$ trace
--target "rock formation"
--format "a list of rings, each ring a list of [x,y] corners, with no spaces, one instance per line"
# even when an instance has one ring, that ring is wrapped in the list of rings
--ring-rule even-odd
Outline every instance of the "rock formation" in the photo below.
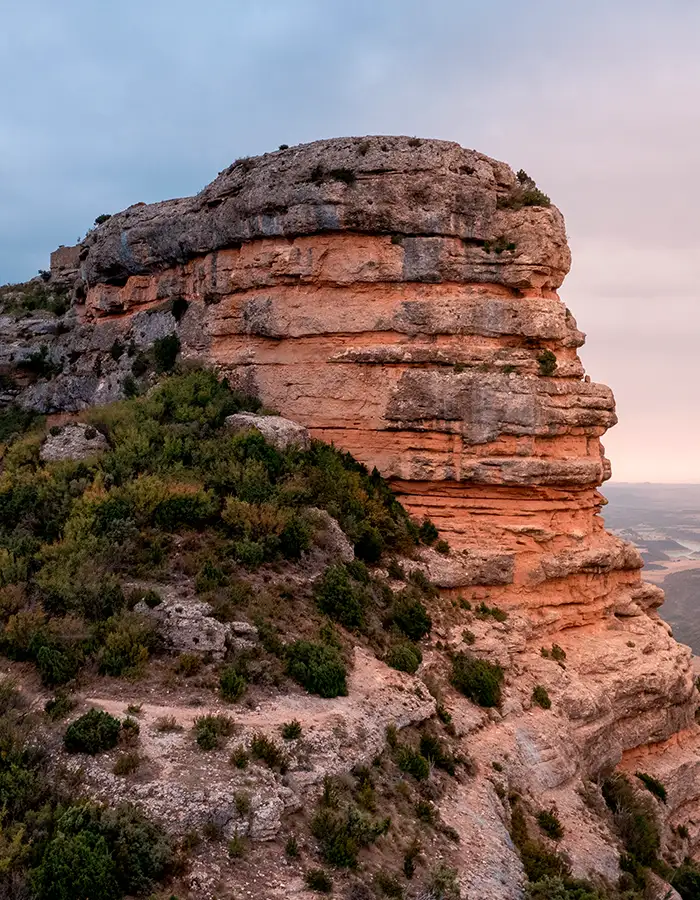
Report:
[[[74,253],[57,259],[55,277],[72,288],[74,304],[63,323],[40,315],[3,319],[0,366],[8,376],[40,349],[61,372],[48,379],[24,375],[7,394],[23,404],[53,412],[116,398],[130,378],[149,378],[135,363],[158,340],[177,334],[182,360],[215,368],[241,390],[382,473],[414,516],[431,518],[452,548],[450,556],[427,552],[421,564],[448,596],[497,605],[511,613],[510,627],[474,624],[481,652],[506,666],[510,695],[500,715],[456,709],[457,727],[474,737],[471,751],[486,764],[504,754],[511,759],[515,781],[545,802],[556,801],[563,820],[584,823],[578,839],[563,842],[577,872],[617,872],[613,840],[573,788],[619,762],[632,771],[640,755],[673,786],[664,813],[670,826],[689,822],[700,796],[694,715],[697,700],[687,648],[677,644],[656,612],[663,593],[640,579],[640,554],[604,529],[600,485],[611,473],[599,439],[616,421],[612,392],[585,376],[577,351],[585,339],[557,292],[571,264],[562,215],[522,172],[452,143],[394,136],[327,140],[235,162],[196,197],[130,207],[94,230],[79,248],[79,273],[73,276]],[[495,860],[516,859],[502,824],[483,835],[480,821],[502,821],[491,781],[480,782],[468,796],[453,797],[443,817],[453,818],[466,846],[481,844],[473,859],[464,858],[465,883],[476,885],[475,897],[518,897],[519,888],[507,884],[499,894]],[[546,682],[556,711],[547,717],[529,702],[534,683]],[[542,656],[539,648],[556,643],[566,652],[566,667]],[[691,826],[686,851],[696,846],[700,833]],[[460,629],[444,637],[455,647],[461,642]]]

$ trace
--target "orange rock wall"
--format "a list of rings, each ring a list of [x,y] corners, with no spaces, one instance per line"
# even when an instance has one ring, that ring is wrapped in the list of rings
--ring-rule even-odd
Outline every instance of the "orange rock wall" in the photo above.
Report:
[[[89,290],[83,316],[96,324],[159,307],[166,298],[181,297],[190,302],[181,333],[184,355],[217,368],[235,384],[292,419],[306,424],[315,436],[347,450],[391,480],[405,505],[418,517],[430,516],[454,549],[511,554],[514,562],[512,583],[494,589],[500,603],[531,609],[534,623],[558,628],[634,602],[629,595],[639,588],[639,555],[604,530],[597,487],[610,473],[599,438],[616,420],[611,391],[586,379],[576,350],[584,338],[554,290],[533,285],[517,289],[500,284],[403,281],[408,241],[380,235],[336,234],[252,241],[239,248],[212,252],[152,276],[132,276],[124,286],[96,285]],[[557,357],[554,375],[543,375],[538,358],[547,349]]]

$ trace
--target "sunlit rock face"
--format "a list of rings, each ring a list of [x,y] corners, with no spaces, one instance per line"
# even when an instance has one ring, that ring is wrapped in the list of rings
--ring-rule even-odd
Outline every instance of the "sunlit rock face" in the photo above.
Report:
[[[599,439],[616,421],[613,393],[585,376],[577,351],[585,339],[557,292],[571,264],[562,216],[521,172],[453,143],[401,137],[365,137],[323,141],[236,162],[195,197],[130,207],[93,231],[82,245],[68,329],[50,338],[50,355],[64,361],[60,376],[21,385],[20,400],[41,409],[74,409],[120,396],[136,356],[162,337],[178,334],[183,360],[215,368],[236,386],[385,475],[413,515],[432,519],[452,548],[450,556],[431,556],[429,573],[447,595],[500,606],[512,612],[509,636],[482,651],[505,664],[513,699],[503,712],[503,721],[480,733],[485,761],[492,747],[507,747],[522,767],[522,787],[566,808],[577,779],[646,753],[673,786],[666,814],[674,825],[687,818],[700,787],[683,796],[681,764],[697,783],[692,754],[696,697],[688,649],[676,643],[655,612],[664,596],[640,580],[641,558],[633,547],[605,531],[598,488],[611,473]],[[527,698],[537,680],[547,680],[557,714],[539,719]],[[539,648],[554,643],[566,650],[565,666],[542,659]],[[40,330],[12,338],[19,353],[47,338]],[[591,855],[583,848],[578,868],[585,872]],[[572,822],[582,813],[571,800]]]
[[[531,184],[504,164],[448,142],[391,137],[334,139],[236,162],[196,197],[132,207],[94,231],[82,249],[83,320],[100,328],[157,311],[175,298],[188,304],[177,327],[185,356],[215,367],[243,389],[390,478],[403,502],[419,517],[430,516],[454,548],[512,556],[510,584],[496,583],[499,603],[529,608],[533,622],[546,631],[597,620],[601,613],[634,606],[640,560],[635,553],[603,530],[597,488],[610,473],[599,438],[616,420],[611,390],[586,379],[576,351],[585,338],[556,292],[571,264],[562,217],[553,205],[521,205]]]

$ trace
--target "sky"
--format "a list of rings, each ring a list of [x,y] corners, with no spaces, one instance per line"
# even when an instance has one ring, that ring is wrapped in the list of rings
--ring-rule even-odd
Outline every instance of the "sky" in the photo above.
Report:
[[[78,241],[99,213],[118,211],[133,203],[195,194],[234,159],[324,137],[371,134],[404,134],[453,140],[528,171],[564,213],[573,256],[573,268],[560,293],[589,339],[580,354],[593,380],[609,384],[616,394],[620,424],[603,438],[616,481],[700,482],[700,417],[698,411],[700,320],[700,153],[700,5],[694,0],[588,0],[584,3],[555,0],[429,0],[163,0],[0,0],[0,283],[25,280],[47,266],[51,249]]]

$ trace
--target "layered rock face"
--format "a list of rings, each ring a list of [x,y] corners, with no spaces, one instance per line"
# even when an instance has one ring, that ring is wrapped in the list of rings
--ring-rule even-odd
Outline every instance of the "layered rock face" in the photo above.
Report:
[[[587,379],[577,353],[585,338],[557,293],[571,263],[562,216],[524,175],[501,163],[452,143],[390,136],[323,141],[234,163],[196,197],[128,208],[95,230],[81,247],[72,327],[50,341],[50,357],[64,362],[60,376],[21,387],[20,401],[53,411],[118,397],[137,353],[157,339],[177,332],[183,359],[216,368],[236,386],[385,475],[412,514],[431,517],[451,546],[451,556],[431,555],[423,564],[446,593],[510,609],[517,626],[506,640],[484,634],[482,653],[506,664],[514,690],[502,724],[482,734],[483,747],[510,748],[534,791],[557,799],[575,820],[583,808],[561,793],[575,778],[596,773],[654,744],[674,772],[672,745],[677,731],[693,736],[696,699],[688,649],[677,644],[655,612],[664,595],[640,580],[641,559],[635,549],[604,530],[599,487],[611,473],[599,439],[616,420],[612,391]],[[558,715],[543,723],[527,703],[533,685],[547,679]],[[14,359],[45,341],[46,328],[14,339]],[[599,843],[568,848],[583,869],[592,851],[614,868]],[[556,642],[567,652],[566,668],[540,658],[540,646]]]
[[[124,341],[154,328],[164,302],[189,303],[178,327],[184,356],[216,367],[244,390],[311,430],[312,435],[340,446],[392,481],[404,504],[419,517],[430,516],[454,548],[472,551],[474,575],[461,575],[455,589],[485,582],[502,605],[527,607],[542,632],[598,621],[603,611],[629,613],[658,602],[653,591],[639,588],[639,555],[603,530],[597,488],[610,472],[598,439],[616,421],[611,390],[586,379],[576,350],[585,339],[556,293],[571,263],[562,216],[553,205],[522,205],[531,184],[504,164],[447,142],[382,137],[325,141],[235,163],[195,198],[131,207],[94,232],[82,250],[81,318],[103,334],[132,326]]]

